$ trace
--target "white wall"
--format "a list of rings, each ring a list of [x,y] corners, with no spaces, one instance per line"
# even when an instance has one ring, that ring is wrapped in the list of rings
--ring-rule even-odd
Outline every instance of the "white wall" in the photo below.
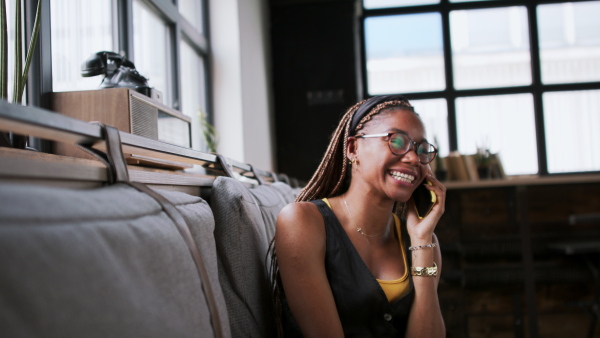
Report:
[[[272,102],[270,79],[267,0],[209,0],[210,36],[212,53],[213,108],[215,126],[219,132],[220,140],[217,151],[226,157],[242,162],[251,164],[259,169],[275,171],[273,135],[271,118]]]

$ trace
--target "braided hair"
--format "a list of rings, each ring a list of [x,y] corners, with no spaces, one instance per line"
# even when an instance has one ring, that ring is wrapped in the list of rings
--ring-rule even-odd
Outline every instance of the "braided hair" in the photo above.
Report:
[[[300,202],[333,197],[340,195],[348,189],[350,176],[348,167],[350,166],[346,153],[347,141],[348,137],[356,135],[373,117],[385,110],[395,108],[414,112],[414,109],[403,95],[389,95],[387,96],[376,96],[357,103],[348,109],[341,119],[331,138],[329,145],[321,162],[316,171],[304,189],[300,192],[295,201]],[[269,245],[271,282],[271,289],[277,324],[278,337],[283,337],[281,292],[282,288],[275,248],[275,236]],[[403,213],[404,206],[396,204],[394,212],[399,215]]]
[[[312,177],[307,185],[296,198],[296,202],[306,201],[337,196],[344,192],[347,188],[343,182],[347,182],[348,172],[348,159],[346,154],[347,138],[355,135],[360,130],[376,115],[388,108],[399,108],[414,112],[413,108],[405,97],[401,95],[390,95],[388,96],[377,96],[360,102],[351,107],[343,116],[338,126],[334,132],[326,152],[317,170]]]

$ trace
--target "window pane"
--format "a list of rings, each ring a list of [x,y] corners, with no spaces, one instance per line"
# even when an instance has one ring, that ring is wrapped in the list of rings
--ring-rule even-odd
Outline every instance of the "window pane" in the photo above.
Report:
[[[600,113],[600,90],[590,90],[588,91],[558,92],[544,93],[543,98],[545,131],[548,165],[548,172],[553,173],[588,171],[595,171],[600,170]]]
[[[417,5],[436,4],[440,2],[439,0],[363,0],[363,4],[364,8],[369,9],[382,8],[397,7],[401,7]]]
[[[427,139],[438,148],[438,156],[445,157],[448,155],[449,151],[448,123],[447,104],[445,99],[427,99],[425,100],[410,100],[411,103],[421,118],[425,125],[427,134]]]
[[[192,148],[204,151],[207,151],[200,127],[200,121],[199,116],[200,112],[206,114],[206,102],[204,61],[186,42],[182,40],[180,45],[181,83],[182,81],[181,91],[182,113],[192,118]]]
[[[52,79],[54,91],[67,91],[96,89],[102,83],[103,75],[85,78],[81,76],[81,65],[93,54],[100,51],[113,51],[112,8],[112,0],[81,1],[77,0],[51,0],[51,28],[52,50]]]
[[[202,22],[203,24],[202,17],[202,1],[198,0],[178,0],[179,11],[182,16],[187,20],[195,27],[198,32],[202,33],[203,31]]]
[[[542,82],[548,84],[571,82],[584,82],[600,80],[600,19],[600,1],[555,4],[538,6],[537,11],[540,51]]]
[[[443,90],[445,85],[441,17],[439,13],[427,13],[425,14],[399,15],[367,18],[365,22],[365,32],[368,90],[371,95]]]
[[[536,137],[533,103],[533,98],[531,94],[518,94],[514,95],[504,95],[460,98],[456,99],[458,144],[459,152],[463,154],[474,154],[479,146],[487,148],[493,153],[498,153],[505,171],[507,175],[532,174],[538,173]]]
[[[139,73],[148,79],[149,86],[154,88],[163,93],[163,103],[168,106],[172,106],[171,97],[171,81],[169,68],[170,62],[171,48],[169,38],[169,28],[164,21],[160,18],[152,11],[140,0],[134,0],[133,5],[133,43],[135,60],[133,60]]]
[[[451,40],[453,57],[454,87],[458,89],[468,89],[527,85],[531,84],[531,74],[527,12],[525,7],[508,7],[502,8],[451,11],[450,16]]]

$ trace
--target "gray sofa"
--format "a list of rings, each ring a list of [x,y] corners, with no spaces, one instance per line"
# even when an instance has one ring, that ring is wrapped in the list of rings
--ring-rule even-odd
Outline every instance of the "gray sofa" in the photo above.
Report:
[[[218,177],[213,185],[209,204],[200,198],[173,191],[157,191],[175,206],[187,224],[200,253],[209,276],[210,286],[202,283],[189,250],[173,222],[153,198],[125,184],[119,184],[95,189],[79,190],[24,184],[0,184],[0,337],[269,337],[274,335],[273,313],[268,283],[267,260],[267,246],[274,233],[274,224],[278,211],[294,198],[294,190],[281,182],[249,189],[233,178]],[[206,297],[207,292],[214,296],[218,313],[211,313]],[[219,327],[214,327],[213,316],[220,318]]]

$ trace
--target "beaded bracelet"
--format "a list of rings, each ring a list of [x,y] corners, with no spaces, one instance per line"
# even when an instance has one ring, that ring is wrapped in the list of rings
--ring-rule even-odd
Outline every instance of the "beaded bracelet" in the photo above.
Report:
[[[437,244],[435,243],[430,243],[430,244],[415,246],[414,246],[407,248],[411,251],[417,250],[425,248],[433,248],[437,246]]]

